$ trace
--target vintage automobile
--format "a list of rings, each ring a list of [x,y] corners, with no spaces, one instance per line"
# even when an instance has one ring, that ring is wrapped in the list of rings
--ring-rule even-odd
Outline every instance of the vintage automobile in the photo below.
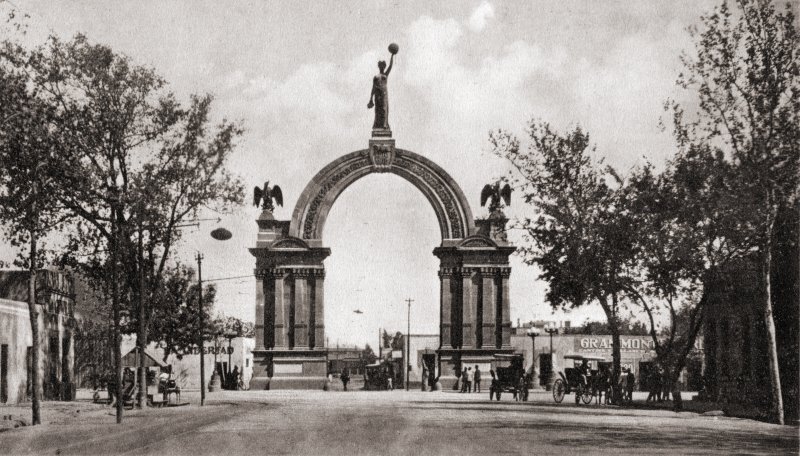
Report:
[[[524,365],[524,358],[522,354],[498,354],[494,356],[495,360],[495,371],[496,379],[490,387],[490,401],[494,396],[499,402],[502,392],[511,392],[517,400],[527,401],[529,390],[532,386],[532,375],[525,372]]]
[[[599,378],[599,365],[606,360],[602,357],[577,355],[564,355],[565,364],[570,367],[565,367],[563,372],[559,372],[560,378],[556,379],[553,385],[553,398],[556,403],[561,403],[566,394],[576,393],[576,405],[580,400],[585,404],[589,404],[599,389],[599,385],[596,384]]]

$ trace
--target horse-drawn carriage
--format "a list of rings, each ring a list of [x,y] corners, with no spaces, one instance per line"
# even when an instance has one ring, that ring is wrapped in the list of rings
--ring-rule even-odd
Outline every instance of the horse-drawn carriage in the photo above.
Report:
[[[594,397],[606,391],[607,375],[601,367],[605,362],[605,358],[601,357],[576,355],[565,355],[564,359],[569,367],[565,367],[563,372],[559,372],[559,378],[553,383],[553,398],[556,403],[561,403],[565,395],[575,393],[575,401],[577,405],[581,401],[585,404],[589,404]]]
[[[527,401],[529,390],[532,386],[532,375],[525,372],[524,367],[524,358],[522,354],[513,354],[509,355],[501,354],[494,355],[496,365],[495,372],[496,378],[490,387],[490,401],[494,396],[499,401],[502,392],[511,392],[517,400]]]

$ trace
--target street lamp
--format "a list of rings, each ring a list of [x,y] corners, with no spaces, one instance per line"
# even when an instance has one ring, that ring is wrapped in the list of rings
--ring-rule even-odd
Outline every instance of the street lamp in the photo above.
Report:
[[[200,357],[200,380],[201,400],[200,405],[203,406],[205,401],[205,383],[204,340],[204,318],[203,303],[202,264],[203,255],[198,252],[196,257],[198,266],[198,282],[199,288],[198,292],[199,308],[199,329],[198,333]],[[215,239],[222,241],[229,240],[232,236],[231,232],[224,228],[220,227],[211,232],[211,236]]]
[[[550,335],[550,369],[548,373],[547,384],[547,388],[548,390],[552,389],[552,385],[554,380],[554,368],[553,345],[553,335],[558,333],[559,330],[555,323],[556,322],[549,322],[545,325],[544,330]]]
[[[535,340],[536,337],[540,335],[540,329],[532,325],[525,333],[531,338],[532,342],[532,365],[533,387],[535,390],[540,388],[539,381],[536,375],[537,368],[536,367]]]

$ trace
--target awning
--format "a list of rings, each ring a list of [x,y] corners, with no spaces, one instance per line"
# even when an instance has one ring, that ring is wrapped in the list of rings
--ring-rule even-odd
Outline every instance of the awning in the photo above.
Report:
[[[134,368],[138,367],[139,347],[135,347],[122,357],[122,366]],[[146,349],[145,348],[144,367],[167,367],[167,364],[160,360]]]

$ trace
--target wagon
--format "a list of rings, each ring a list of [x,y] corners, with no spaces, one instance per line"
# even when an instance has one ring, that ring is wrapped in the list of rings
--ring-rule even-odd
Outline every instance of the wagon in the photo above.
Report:
[[[604,362],[606,358],[600,357],[576,355],[565,355],[564,358],[567,365],[572,361],[571,367],[565,367],[564,371],[559,373],[560,378],[556,379],[553,385],[553,398],[556,403],[561,403],[566,394],[576,393],[576,404],[582,401],[585,405],[590,403],[598,388],[593,384],[598,377],[599,367],[599,363]]]
[[[532,384],[532,376],[525,373],[524,366],[524,358],[522,354],[514,354],[508,355],[502,354],[494,355],[496,367],[495,371],[496,379],[490,388],[490,401],[494,396],[499,401],[502,392],[511,392],[517,400],[527,401],[528,397],[528,391]]]

